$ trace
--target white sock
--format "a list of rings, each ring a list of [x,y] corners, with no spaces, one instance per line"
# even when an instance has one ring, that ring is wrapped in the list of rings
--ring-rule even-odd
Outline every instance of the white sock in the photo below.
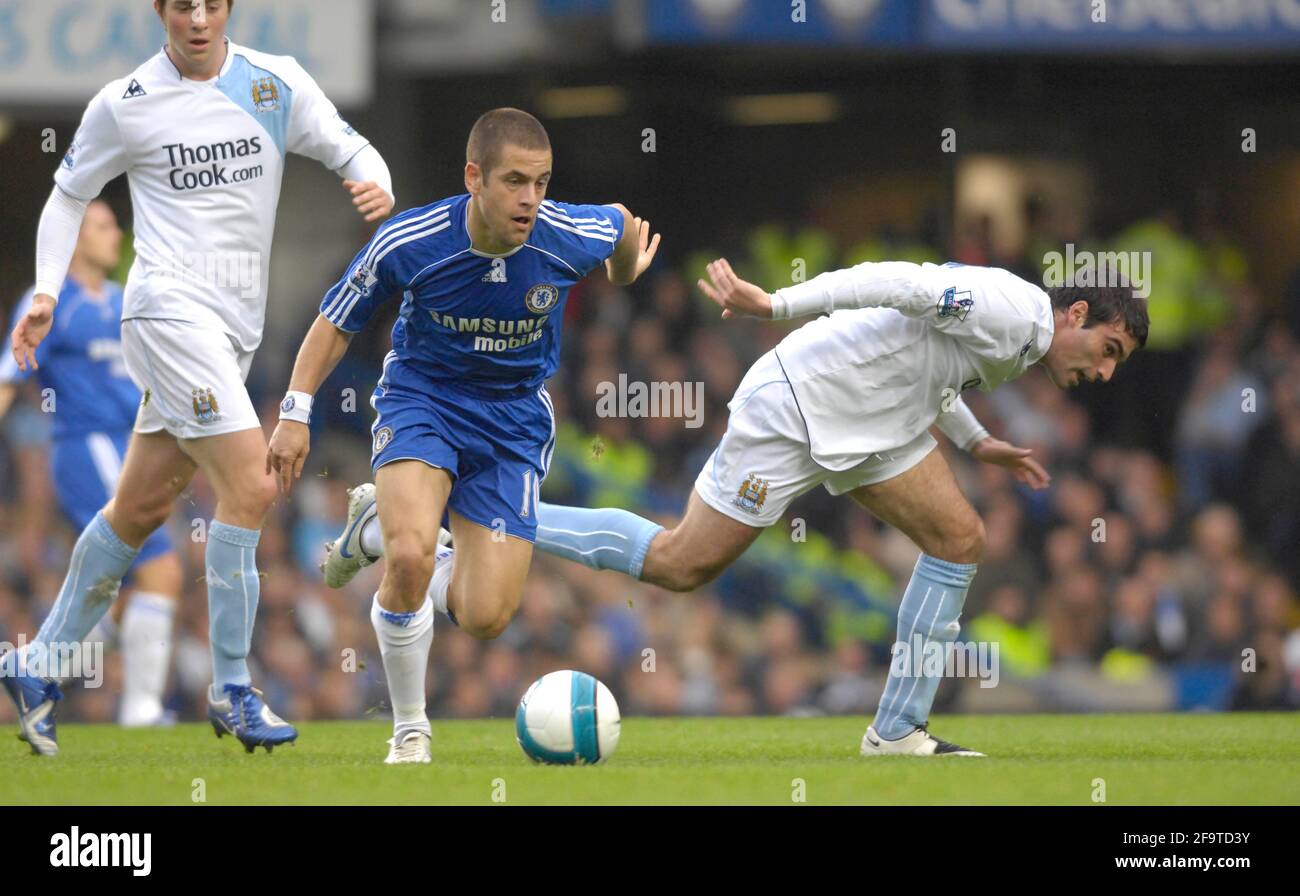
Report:
[[[165,689],[170,658],[175,600],[160,594],[134,591],[130,597],[122,618],[120,632],[123,657],[123,694],[118,722],[125,727],[154,724],[162,714],[162,697]]]
[[[363,524],[359,537],[359,543],[362,551],[369,556],[376,557],[383,556],[383,540],[378,516],[376,515]]]
[[[385,610],[379,605],[377,592],[372,603],[371,620],[376,632],[387,680],[394,720],[394,735],[398,743],[409,732],[418,731],[428,735],[432,732],[426,713],[425,680],[433,634],[433,605],[427,598],[419,610],[413,613],[396,613]]]
[[[453,549],[443,548],[436,551],[435,568],[427,592],[427,597],[437,611],[449,616],[448,605],[448,594],[452,573]]]

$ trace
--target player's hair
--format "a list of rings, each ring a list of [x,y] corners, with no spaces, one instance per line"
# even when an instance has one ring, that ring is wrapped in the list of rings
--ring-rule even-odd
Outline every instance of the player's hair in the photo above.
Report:
[[[1049,288],[1047,292],[1054,310],[1065,310],[1078,301],[1088,302],[1088,313],[1084,324],[1085,328],[1120,321],[1138,347],[1143,347],[1147,340],[1149,328],[1149,318],[1146,300],[1135,294],[1131,287],[1063,286]]]
[[[474,162],[486,175],[499,160],[503,149],[507,145],[513,145],[528,150],[539,150],[550,151],[551,147],[548,135],[543,125],[532,115],[516,108],[502,107],[485,112],[475,123],[468,138],[466,153],[467,162]]]

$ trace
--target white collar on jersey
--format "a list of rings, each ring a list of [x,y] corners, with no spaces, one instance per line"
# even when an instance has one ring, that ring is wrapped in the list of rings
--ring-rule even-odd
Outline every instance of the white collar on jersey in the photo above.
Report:
[[[179,80],[199,84],[214,83],[229,72],[235,53],[235,47],[227,36],[224,40],[226,52],[226,56],[216,77],[205,81],[197,81],[185,78],[167,53],[167,44],[163,45],[160,51],[161,56],[177,75]]]

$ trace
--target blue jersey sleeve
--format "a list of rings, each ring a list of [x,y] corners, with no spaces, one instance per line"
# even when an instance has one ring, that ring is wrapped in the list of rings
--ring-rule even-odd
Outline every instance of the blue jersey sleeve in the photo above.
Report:
[[[32,375],[32,370],[25,371],[21,370],[14,359],[9,345],[0,358],[0,383],[12,383],[24,381]],[[11,319],[9,330],[10,334],[30,308],[34,297],[34,287],[25,293],[16,306]],[[56,331],[54,327],[34,352],[37,365],[44,366],[50,353]]]
[[[599,266],[613,253],[624,232],[624,216],[618,209],[608,205],[578,205],[550,200],[543,200],[537,215],[553,227],[558,241],[562,246],[560,255],[575,268],[585,274]]]
[[[371,240],[354,258],[343,277],[328,290],[320,306],[320,311],[333,325],[346,332],[355,333],[363,329],[377,308],[392,297],[401,293],[403,285],[395,269],[397,260],[391,252],[403,242],[403,235],[409,228],[402,227],[415,212],[408,212],[394,218],[379,229]]]

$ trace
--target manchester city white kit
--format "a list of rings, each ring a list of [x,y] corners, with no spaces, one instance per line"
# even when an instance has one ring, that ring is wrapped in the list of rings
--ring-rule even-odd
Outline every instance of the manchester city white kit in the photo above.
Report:
[[[375,183],[391,196],[391,178],[379,154],[345,122],[307,73],[291,58],[260,53],[226,42],[224,60],[216,77],[200,81],[185,78],[164,49],[125,78],[111,82],[93,98],[59,170],[38,226],[36,295],[59,296],[87,205],[114,176],[127,174],[135,215],[135,258],[122,299],[121,358],[142,395],[133,430],[143,434],[165,431],[178,439],[196,439],[261,428],[244,383],[263,330],[272,237],[286,153],[293,152],[318,160],[350,181]],[[18,709],[20,736],[40,755],[58,754],[53,707],[61,697],[57,682],[71,673],[59,646],[83,642],[142,549],[125,542],[101,510],[87,523],[77,541],[56,603],[31,644],[0,659],[0,681]],[[294,742],[298,731],[273,713],[252,684],[247,662],[261,586],[255,558],[261,531],[214,518],[208,528],[204,559],[214,680],[208,694],[208,718],[217,736],[232,735],[248,750]],[[65,312],[55,309],[56,327]]]
[[[987,435],[959,397],[966,388],[989,390],[1021,374],[1047,352],[1054,330],[1050,299],[1042,289],[1004,270],[983,267],[882,262],[824,274],[806,283],[775,292],[774,316],[784,317],[840,308],[797,329],[752,366],[732,398],[727,432],[694,484],[702,499],[716,510],[750,526],[772,526],[795,498],[821,483],[833,496],[895,477],[920,462],[936,445],[927,428],[935,424],[965,450]]]
[[[203,82],[185,79],[163,50],[124,78],[109,83],[91,102],[55,180],[62,192],[84,202],[97,196],[107,181],[126,172],[134,209],[136,258],[128,278],[124,300],[122,339],[128,371],[146,395],[135,428],[139,432],[167,431],[183,439],[208,436],[260,426],[243,382],[262,336],[273,231],[286,155],[291,151],[317,160],[334,171],[343,168],[369,144],[340,115],[312,78],[290,57],[269,55],[232,44],[217,78]]]

